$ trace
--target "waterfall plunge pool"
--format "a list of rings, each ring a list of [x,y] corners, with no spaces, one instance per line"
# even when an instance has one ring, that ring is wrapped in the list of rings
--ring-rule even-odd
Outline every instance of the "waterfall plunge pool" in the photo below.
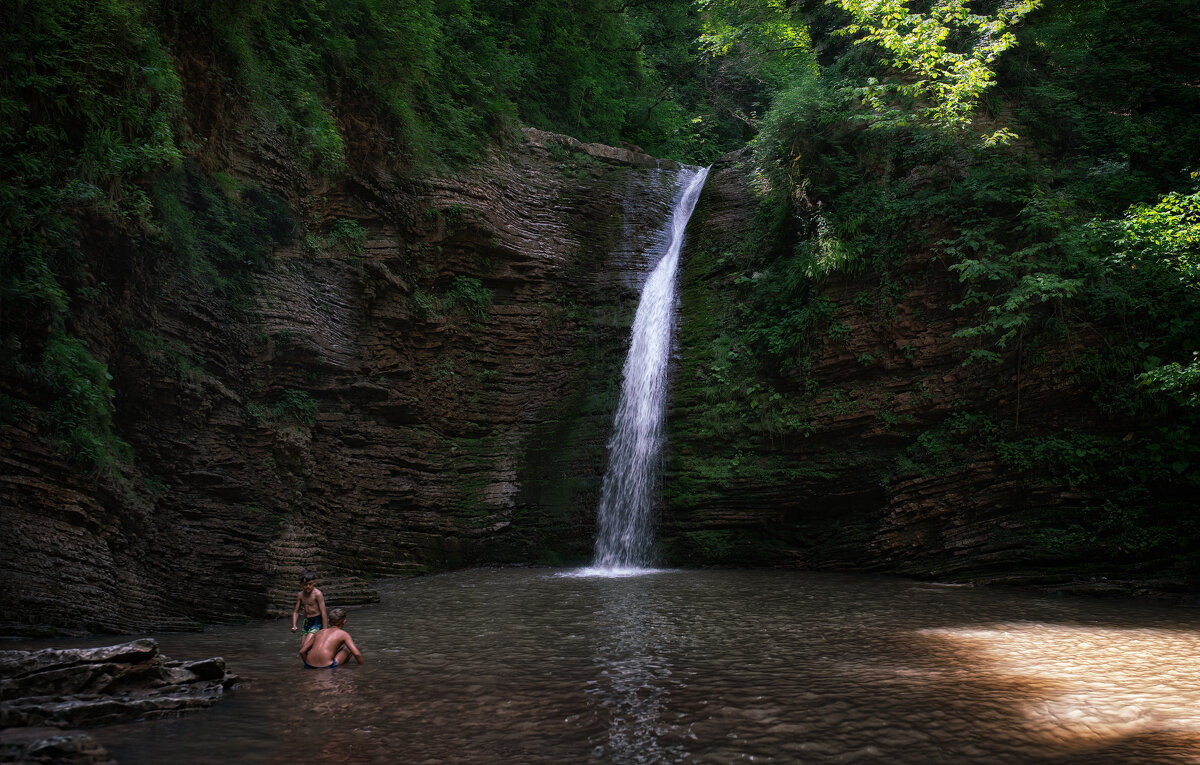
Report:
[[[545,569],[481,569],[381,583],[381,604],[351,610],[348,625],[368,664],[318,672],[301,670],[289,619],[210,629],[204,633],[155,635],[171,658],[223,657],[246,682],[214,708],[174,718],[109,727],[93,731],[121,764],[349,762],[353,763],[846,763],[1200,763],[1200,613],[1150,604],[1052,597],[1014,591],[952,587],[864,575],[766,571],[652,571],[639,576],[591,576]]]

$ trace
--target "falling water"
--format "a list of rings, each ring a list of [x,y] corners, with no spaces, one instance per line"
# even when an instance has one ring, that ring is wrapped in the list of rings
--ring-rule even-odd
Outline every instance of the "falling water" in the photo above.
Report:
[[[632,329],[630,346],[623,370],[624,378],[613,430],[608,446],[609,464],[603,482],[599,507],[595,568],[617,572],[650,565],[652,554],[651,511],[654,499],[662,442],[668,365],[674,320],[676,270],[687,224],[706,178],[707,168],[685,168],[679,175],[681,189],[664,232],[668,246],[644,285]]]

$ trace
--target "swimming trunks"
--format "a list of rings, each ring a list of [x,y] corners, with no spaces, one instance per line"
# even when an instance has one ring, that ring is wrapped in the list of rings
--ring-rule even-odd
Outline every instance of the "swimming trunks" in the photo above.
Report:
[[[320,615],[312,617],[305,616],[301,633],[306,634],[315,633],[321,630],[323,626]]]
[[[309,669],[330,669],[337,668],[338,664],[335,658],[330,665],[323,667],[318,667],[310,665],[305,661],[304,664],[304,668]]]

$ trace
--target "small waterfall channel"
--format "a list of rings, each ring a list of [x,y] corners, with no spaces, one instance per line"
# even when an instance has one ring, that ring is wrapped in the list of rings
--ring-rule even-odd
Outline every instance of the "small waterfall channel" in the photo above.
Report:
[[[622,390],[608,447],[609,462],[603,481],[597,519],[598,529],[593,572],[617,574],[632,573],[653,563],[653,529],[651,513],[655,499],[662,447],[669,359],[675,318],[676,278],[685,230],[705,181],[709,169],[685,167],[679,174],[680,189],[661,239],[667,246],[644,284],[632,328],[629,350],[624,364]]]

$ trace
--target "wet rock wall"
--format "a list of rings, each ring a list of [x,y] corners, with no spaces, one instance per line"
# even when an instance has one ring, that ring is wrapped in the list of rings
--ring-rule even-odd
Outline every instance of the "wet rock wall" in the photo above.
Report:
[[[7,530],[0,548],[0,623],[5,634],[179,629],[290,612],[300,572],[313,568],[330,606],[372,602],[371,579],[482,563],[583,561],[590,553],[594,507],[618,374],[645,264],[642,253],[672,201],[676,166],[635,153],[529,130],[517,146],[453,177],[417,180],[369,161],[336,180],[311,176],[281,147],[245,126],[178,170],[169,196],[214,230],[239,209],[258,214],[261,253],[244,268],[198,264],[181,250],[185,236],[137,237],[97,222],[81,243],[97,298],[76,308],[73,330],[108,367],[116,395],[116,431],[133,449],[133,459],[112,470],[84,470],[39,434],[39,395],[5,380],[6,395],[34,402],[27,417],[0,432],[0,493]]]
[[[933,247],[912,253],[892,268],[887,284],[868,269],[838,271],[815,282],[808,300],[826,304],[824,319],[792,353],[791,366],[766,377],[748,349],[745,281],[764,277],[740,271],[735,256],[756,224],[760,199],[745,155],[730,155],[715,165],[689,230],[688,254],[683,264],[679,351],[669,418],[667,490],[662,509],[662,553],[670,563],[866,569],[948,580],[1029,585],[1079,592],[1146,594],[1173,600],[1191,598],[1179,563],[1047,542],[1047,532],[1103,502],[1102,488],[1028,473],[1002,458],[981,434],[987,422],[1002,425],[1013,439],[1073,430],[1129,440],[1141,425],[1100,413],[1087,390],[1067,373],[1063,360],[1082,357],[1104,328],[1085,326],[1043,342],[1036,356],[1010,350],[999,364],[964,364],[970,342],[952,337],[971,319],[952,307],[962,300],[962,285]]]

